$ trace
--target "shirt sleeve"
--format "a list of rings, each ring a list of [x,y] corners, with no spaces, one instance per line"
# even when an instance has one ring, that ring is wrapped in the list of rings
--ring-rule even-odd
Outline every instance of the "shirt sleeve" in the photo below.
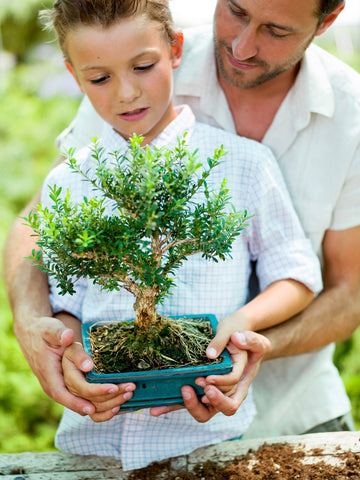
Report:
[[[334,230],[342,230],[360,225],[360,145],[358,145],[354,155],[354,157],[349,169],[347,177],[333,213],[333,216],[330,228]]]
[[[250,220],[246,235],[248,235],[250,252],[252,259],[257,261],[256,267],[261,291],[275,281],[283,279],[292,279],[301,282],[314,292],[319,292],[322,288],[322,282],[320,264],[319,260],[313,250],[310,240],[306,238],[294,208],[278,166],[273,156],[269,154],[268,158],[263,158],[255,175],[250,190],[252,208],[248,212],[255,215]]]

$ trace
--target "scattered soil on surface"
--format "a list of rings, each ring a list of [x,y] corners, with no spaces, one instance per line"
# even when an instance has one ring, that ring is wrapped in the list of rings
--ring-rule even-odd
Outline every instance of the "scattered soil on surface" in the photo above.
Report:
[[[318,448],[305,452],[302,447],[297,447],[287,444],[274,444],[270,445],[264,444],[255,451],[250,450],[246,455],[240,456],[231,461],[221,465],[213,461],[207,461],[194,467],[193,472],[176,473],[171,470],[170,461],[159,464],[154,464],[146,468],[135,471],[130,475],[129,480],[154,480],[158,479],[173,480],[298,480],[360,480],[360,454],[352,452],[340,453],[336,456],[340,464],[335,466],[327,463],[323,460],[314,460],[313,464],[304,463],[303,459],[309,455],[318,456],[324,455],[323,450]]]

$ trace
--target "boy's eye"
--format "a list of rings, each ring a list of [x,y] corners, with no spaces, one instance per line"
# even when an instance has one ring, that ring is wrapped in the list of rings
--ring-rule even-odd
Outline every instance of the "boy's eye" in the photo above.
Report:
[[[138,71],[144,71],[151,70],[154,66],[153,62],[152,64],[140,66],[135,67],[134,69]]]
[[[104,83],[109,77],[110,76],[104,76],[94,79],[90,80],[91,84],[94,84],[95,85]]]

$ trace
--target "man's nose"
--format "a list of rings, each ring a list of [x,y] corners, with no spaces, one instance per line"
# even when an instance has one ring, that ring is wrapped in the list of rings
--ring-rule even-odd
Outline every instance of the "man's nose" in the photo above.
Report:
[[[245,26],[232,42],[232,52],[234,57],[238,60],[243,61],[253,57],[257,54],[258,50],[256,38],[256,30],[249,25]]]

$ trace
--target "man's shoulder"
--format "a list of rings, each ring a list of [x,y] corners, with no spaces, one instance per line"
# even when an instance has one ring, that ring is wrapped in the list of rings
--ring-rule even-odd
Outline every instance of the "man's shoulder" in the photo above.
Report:
[[[182,61],[179,68],[175,72],[175,76],[178,75],[178,72],[196,69],[198,71],[203,63],[206,59],[207,53],[213,44],[213,40],[212,25],[203,25],[199,26],[184,29],[184,44]]]
[[[314,44],[308,49],[307,55],[315,62],[319,62],[321,66],[325,71],[330,82],[333,88],[346,95],[359,97],[360,93],[360,73],[343,61],[332,54],[326,51],[322,48]]]

